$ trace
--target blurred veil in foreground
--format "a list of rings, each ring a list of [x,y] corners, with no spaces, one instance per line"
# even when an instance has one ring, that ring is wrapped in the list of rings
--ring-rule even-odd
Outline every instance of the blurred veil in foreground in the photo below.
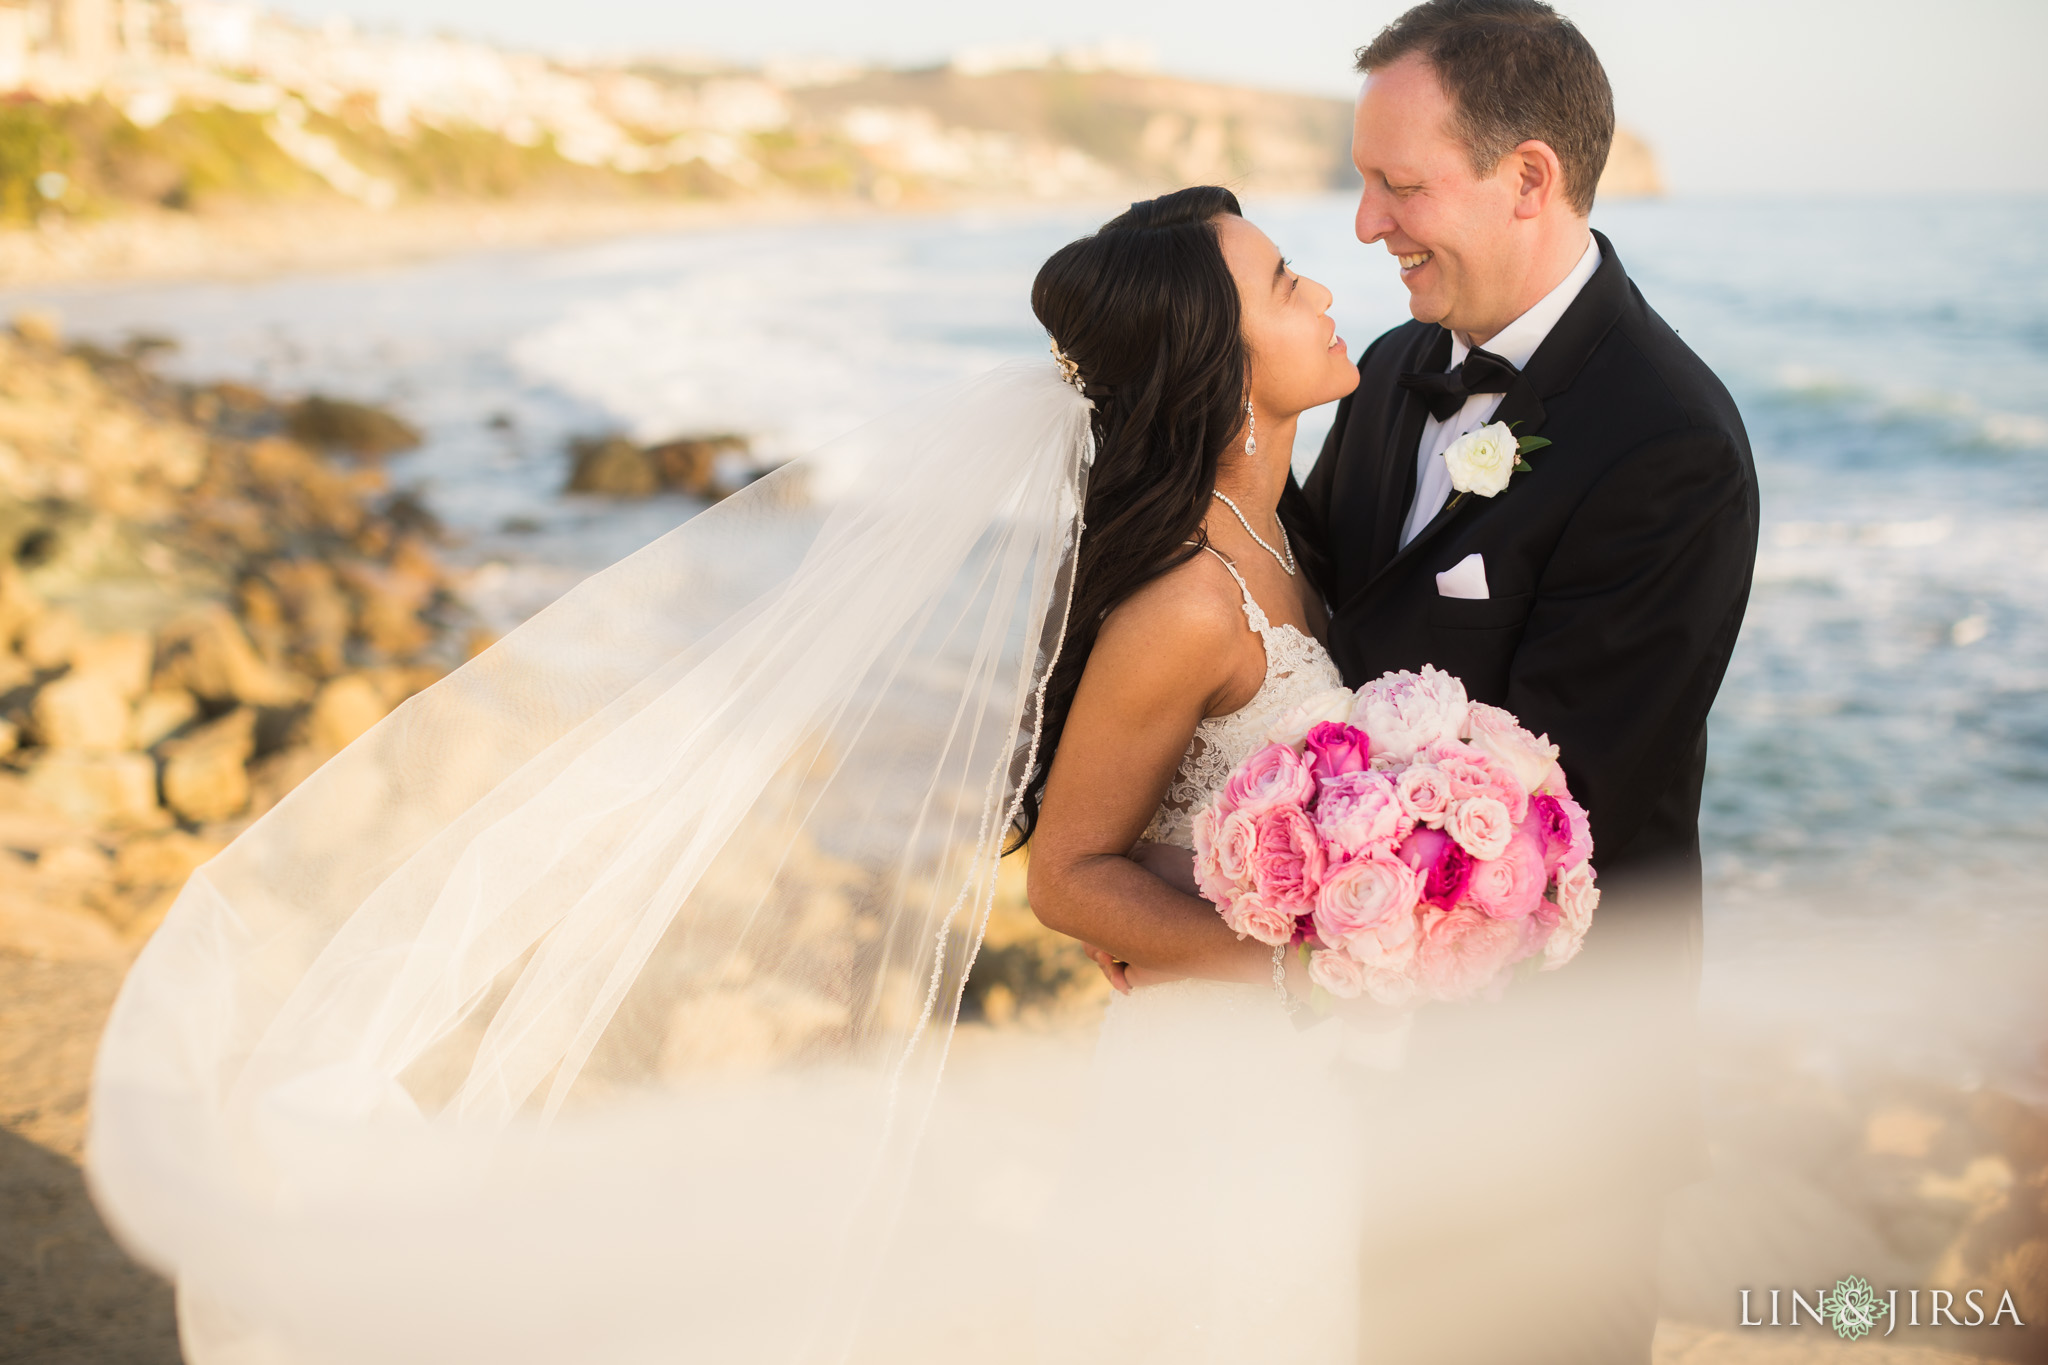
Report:
[[[188,1359],[217,1362],[834,1359],[842,1356],[936,1089],[1035,725],[1036,693],[1062,632],[1091,447],[1089,403],[1041,362],[1010,364],[884,418],[767,477],[584,584],[362,737],[195,875],[130,975],[103,1042],[92,1100],[89,1171],[99,1203],[128,1246],[175,1278]]]

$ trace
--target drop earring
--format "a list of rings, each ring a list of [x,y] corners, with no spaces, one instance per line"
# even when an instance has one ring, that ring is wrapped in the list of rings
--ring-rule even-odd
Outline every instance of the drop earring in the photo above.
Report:
[[[1256,457],[1257,449],[1255,430],[1255,416],[1252,402],[1248,399],[1246,404],[1247,422],[1247,436],[1244,446],[1244,450],[1247,457]]]

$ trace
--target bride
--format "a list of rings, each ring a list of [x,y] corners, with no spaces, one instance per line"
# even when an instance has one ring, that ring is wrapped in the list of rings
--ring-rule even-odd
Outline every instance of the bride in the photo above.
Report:
[[[99,1203],[128,1246],[176,1280],[182,1339],[192,1362],[910,1360],[971,1344],[979,1359],[1339,1359],[1347,1346],[1350,1219],[1333,1054],[1367,1033],[1299,1026],[1307,986],[1291,956],[1236,937],[1191,889],[1189,818],[1281,712],[1340,683],[1319,641],[1324,611],[1276,517],[1299,415],[1357,384],[1322,286],[1296,274],[1225,189],[1193,188],[1141,203],[1046,262],[1032,293],[1057,363],[1012,364],[886,417],[765,478],[580,587],[353,744],[194,876],[123,988],[96,1071],[88,1168]],[[1025,1069],[983,1059],[941,1093],[955,1020],[1007,846],[1028,845],[1030,903],[1047,926],[1087,941],[1120,990],[1069,1120],[1027,1111]],[[990,1181],[1040,1192],[990,1214]]]

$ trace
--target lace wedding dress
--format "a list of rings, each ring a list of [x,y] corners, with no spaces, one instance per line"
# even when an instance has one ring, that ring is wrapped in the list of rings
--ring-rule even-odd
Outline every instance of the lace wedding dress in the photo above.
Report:
[[[1184,979],[1115,996],[1107,1012],[1094,1061],[1091,1102],[1077,1139],[1071,1216],[1051,1220],[1071,1233],[1108,1220],[1115,1234],[1079,1242],[1053,1240],[1051,1319],[1041,1324],[1042,1357],[1126,1362],[1335,1361],[1356,1358],[1355,1242],[1361,1230],[1352,1176],[1354,1075],[1340,1059],[1354,1040],[1340,1021],[1298,1030],[1271,987]],[[1274,715],[1342,682],[1322,644],[1292,626],[1271,624],[1232,563],[1218,555],[1241,589],[1245,618],[1264,644],[1267,666],[1263,684],[1245,707],[1202,722],[1144,838],[1192,849],[1191,817],[1259,745]]]

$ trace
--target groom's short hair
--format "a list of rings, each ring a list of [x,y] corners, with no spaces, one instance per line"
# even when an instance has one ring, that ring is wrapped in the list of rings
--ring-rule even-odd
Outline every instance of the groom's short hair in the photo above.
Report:
[[[1403,13],[1357,54],[1357,71],[1368,74],[1415,53],[1426,59],[1459,112],[1454,131],[1466,145],[1476,174],[1489,176],[1508,152],[1525,140],[1538,139],[1551,147],[1561,161],[1566,199],[1581,214],[1589,213],[1614,134],[1612,90],[1593,47],[1569,20],[1539,0],[1429,0]]]

